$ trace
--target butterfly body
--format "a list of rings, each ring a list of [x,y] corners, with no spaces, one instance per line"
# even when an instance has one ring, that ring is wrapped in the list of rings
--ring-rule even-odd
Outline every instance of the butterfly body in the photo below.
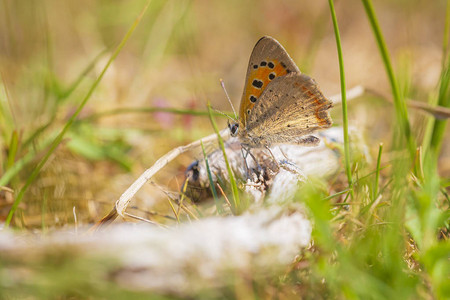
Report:
[[[264,37],[257,42],[250,58],[243,95],[241,101],[238,121],[230,126],[231,134],[238,137],[243,145],[253,148],[262,147],[268,147],[275,144],[293,144],[316,145],[319,139],[309,134],[318,129],[331,127],[332,123],[328,110],[333,104],[323,96],[314,80],[301,72],[281,45],[274,39],[270,37]]]

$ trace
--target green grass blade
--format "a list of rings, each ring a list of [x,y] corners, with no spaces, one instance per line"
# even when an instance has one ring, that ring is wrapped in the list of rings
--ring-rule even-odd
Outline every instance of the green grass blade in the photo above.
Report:
[[[387,47],[375,14],[371,0],[362,0],[363,4],[371,26],[374,33],[379,50],[387,73],[392,92],[396,114],[397,122],[400,128],[399,128],[406,140],[411,159],[415,156],[415,143],[411,132],[406,104],[399,90],[398,83],[395,77],[390,58],[388,52]]]
[[[445,107],[449,107],[450,103],[449,96],[450,98],[450,68],[448,60],[447,64],[442,72],[440,80],[439,88],[438,101],[438,105]],[[447,120],[435,120],[431,135],[431,137],[429,149],[434,153],[437,159],[442,143],[445,133],[446,126],[447,124]]]
[[[377,159],[376,171],[374,188],[373,189],[373,193],[372,202],[373,200],[374,202],[378,195],[379,183],[380,171],[381,157],[383,148],[383,144],[381,143],[380,142],[379,149]]]
[[[233,213],[237,214],[241,213],[242,208],[240,202],[239,193],[234,175],[229,163],[226,153],[223,140],[221,136],[220,135],[217,125],[215,122],[214,117],[213,119],[212,109],[209,103],[208,103],[207,107],[210,114],[209,116],[210,118],[211,123],[217,135],[218,139],[219,145],[222,151],[226,165],[229,176],[231,188],[232,189],[233,201],[232,206]]]
[[[351,163],[349,142],[348,127],[347,103],[346,94],[345,76],[342,49],[340,35],[333,0],[328,0],[329,4],[333,25],[335,36],[337,50],[338,54],[340,75],[341,91],[342,105],[343,125],[344,145],[345,167],[347,177],[350,188],[353,184],[353,181],[351,171]],[[350,194],[353,194],[352,190]]]
[[[11,103],[12,99],[11,101],[4,74],[0,73],[0,81],[1,79],[0,86],[0,133],[3,141],[7,141],[10,137],[10,133],[14,131],[17,127],[17,125],[12,114],[11,107],[7,107],[7,103]]]
[[[16,130],[12,131],[11,140],[9,144],[7,161],[6,163],[5,170],[7,170],[12,167],[16,159],[16,156],[18,148],[19,138]]]
[[[450,27],[450,1],[447,0],[447,5],[442,50],[442,68],[439,83],[438,100],[432,103],[444,107],[449,107],[450,103],[449,97],[450,75],[450,63],[448,59],[448,47]],[[444,138],[447,120],[431,119],[430,129],[424,139],[424,146],[428,157],[428,152],[433,157],[438,158],[443,138]]]
[[[42,133],[43,133],[52,125],[56,118],[56,116],[54,113],[51,118],[43,125],[41,126],[37,129],[27,138],[25,140],[22,147],[25,149],[29,148],[38,138]]]
[[[41,229],[44,234],[45,234],[47,230],[46,221],[46,216],[48,208],[47,209],[48,203],[47,198],[47,194],[48,193],[44,192],[43,199],[42,198],[41,215]]]
[[[446,11],[445,24],[443,38],[443,44],[442,53],[443,53],[442,60],[442,67],[444,68],[448,60],[448,54],[447,56],[448,50],[449,37],[450,29],[450,0],[447,0]]]
[[[36,157],[37,153],[38,153],[49,146],[51,142],[51,139],[47,139],[43,142],[38,144],[35,148],[31,148],[29,152],[25,155],[19,159],[15,161],[13,165],[4,172],[0,178],[0,186],[5,186],[10,183],[13,177],[17,175],[21,170],[33,161]]]
[[[327,201],[334,198],[350,192],[351,189],[346,189],[331,195],[322,199],[323,201]],[[344,205],[348,205],[348,203],[341,203]]]
[[[115,115],[119,114],[136,113],[149,113],[162,112],[176,114],[184,115],[203,116],[209,116],[210,112],[208,111],[188,109],[182,109],[163,107],[126,107],[124,108],[119,108],[93,114],[83,118],[80,118],[79,121],[92,121],[98,119],[102,117]],[[224,117],[228,117],[232,118],[233,114],[229,113],[221,113],[213,111],[211,113],[214,116]]]
[[[75,80],[69,87],[64,90],[63,89],[59,95],[58,94],[59,99],[64,99],[71,95],[73,91],[77,88],[85,77],[95,66],[98,62],[102,56],[108,52],[109,48],[106,48],[96,55],[94,58],[79,75]]]
[[[206,166],[208,177],[210,184],[210,185],[214,200],[215,200],[217,211],[220,215],[221,214],[223,213],[223,209],[218,197],[214,182],[213,181],[211,172],[208,159],[203,143],[201,141],[201,145],[204,158]]]
[[[5,221],[5,228],[9,227],[11,221],[15,211],[22,200],[26,191],[36,178],[42,168],[61,142],[66,133],[72,125],[99,84],[109,67],[118,55],[141,20],[151,1],[149,0],[126,34],[113,53],[97,79],[95,81],[73,115],[69,119],[61,131],[52,143],[48,151],[41,160],[28,178],[24,186],[20,190],[16,197]]]

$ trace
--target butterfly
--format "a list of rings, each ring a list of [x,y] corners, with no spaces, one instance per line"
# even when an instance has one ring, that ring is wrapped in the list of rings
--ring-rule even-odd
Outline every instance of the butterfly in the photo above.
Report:
[[[311,134],[315,130],[331,127],[332,123],[328,110],[333,103],[324,96],[313,79],[302,73],[279,42],[272,37],[264,36],[257,42],[251,54],[248,66],[244,89],[239,110],[239,118],[228,125],[232,136],[237,136],[244,147],[255,148],[266,148],[278,144],[293,144],[313,146],[319,144],[319,139]]]

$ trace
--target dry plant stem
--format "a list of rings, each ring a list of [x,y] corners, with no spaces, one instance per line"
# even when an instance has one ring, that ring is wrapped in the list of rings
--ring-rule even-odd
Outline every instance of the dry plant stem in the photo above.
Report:
[[[432,106],[428,103],[411,99],[407,99],[406,103],[409,107],[423,111],[429,113],[437,119],[450,119],[450,108],[445,107],[437,105],[436,106]],[[393,100],[388,96],[379,91],[371,89],[365,89],[365,93],[366,92],[375,96],[383,99],[393,104]]]
[[[363,95],[365,95],[364,94],[366,90],[363,86],[359,85],[347,90],[346,89],[347,100],[349,100],[357,98]],[[341,94],[336,94],[338,95],[335,95],[328,97],[333,103],[333,105],[339,104],[342,102],[342,98]]]
[[[348,122],[347,101],[346,92],[345,77],[343,56],[339,29],[333,0],[329,0],[330,13],[332,18],[335,36],[338,57],[340,74],[341,95],[342,107],[343,136],[344,138],[344,146],[345,168],[347,176],[348,184],[350,188],[353,186],[353,178],[351,170],[351,158],[349,141],[348,126]],[[350,193],[353,199],[354,195],[353,190],[351,190]]]
[[[445,107],[437,105],[436,106],[432,106],[428,103],[411,99],[407,99],[406,103],[410,108],[417,109],[424,112],[431,114],[434,118],[439,119],[450,119],[450,108]],[[393,104],[394,104],[393,100],[387,95],[375,90],[358,85],[346,91],[347,95],[347,100],[351,100],[359,97],[365,94],[371,94],[375,96],[383,99]],[[341,95],[335,95],[328,98],[333,102],[333,106],[341,103]]]
[[[165,228],[165,226],[163,226],[163,225],[152,221],[141,217],[130,214],[126,212],[124,212],[124,216],[125,215],[131,218],[148,223],[153,225],[158,226],[162,228]]]
[[[191,143],[185,146],[181,146],[176,148],[172,150],[162,157],[151,167],[144,172],[128,189],[124,192],[116,203],[115,208],[118,214],[119,215],[124,218],[125,214],[124,213],[131,199],[144,184],[153,177],[156,173],[173,160],[181,154],[199,146],[200,146],[201,142],[208,142],[213,141],[217,139],[217,135],[215,133],[206,137]],[[220,132],[220,136],[224,137],[229,134],[228,127]]]
[[[221,186],[220,185],[219,183],[217,186],[224,198],[228,206],[231,207],[231,204],[229,200],[223,190]]]
[[[153,166],[148,169],[124,192],[116,203],[113,209],[90,229],[91,233],[110,223],[116,219],[118,215],[125,219],[126,214],[125,211],[132,198],[148,180],[150,180],[157,172],[181,154],[199,146],[203,143],[213,141],[217,139],[217,134],[215,133],[187,145],[178,147],[172,150],[159,159]],[[226,128],[220,132],[222,137],[229,135],[229,130]]]

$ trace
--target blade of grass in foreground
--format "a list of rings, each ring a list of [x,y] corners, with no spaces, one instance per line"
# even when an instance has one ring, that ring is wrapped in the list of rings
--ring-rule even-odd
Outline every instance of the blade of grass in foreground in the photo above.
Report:
[[[18,134],[16,130],[12,131],[11,140],[9,144],[7,160],[6,165],[6,170],[10,169],[13,165],[16,158],[17,151],[19,142],[19,138]]]
[[[208,106],[207,104],[210,120],[212,125],[217,135],[218,139],[219,145],[222,150],[227,169],[233,196],[233,203],[232,210],[233,208],[233,213],[238,214],[242,211],[241,202],[240,204],[239,194],[235,178],[228,161],[222,137],[221,137],[217,126],[212,115],[212,110],[210,105],[208,102]]]
[[[375,179],[375,183],[373,189],[373,194],[372,201],[375,201],[378,196],[379,182],[380,172],[381,158],[383,146],[383,143],[380,143],[379,148],[377,159],[377,163]]]
[[[431,104],[447,107],[450,105],[449,95],[450,79],[450,66],[448,50],[450,26],[450,0],[447,0],[447,4],[444,33],[442,43],[442,55],[441,72],[438,87],[439,89],[437,99],[432,98],[430,102]],[[439,158],[442,141],[444,137],[447,121],[445,120],[431,119],[428,130],[425,135],[423,144],[426,155],[431,154],[432,157]]]
[[[443,38],[443,44],[442,52],[443,54],[442,59],[442,63],[443,69],[448,59],[448,46],[449,42],[450,22],[450,1],[448,0],[447,1],[446,9],[445,24]]]
[[[74,122],[76,118],[82,110],[102,79],[109,67],[118,55],[133,32],[139,24],[151,1],[152,0],[148,0],[141,12],[113,53],[97,79],[95,81],[73,115],[69,119],[61,131],[52,143],[48,151],[41,160],[28,178],[24,186],[20,190],[9,212],[5,222],[5,228],[9,227],[12,218],[25,193],[29,187],[34,181],[42,168],[61,142],[64,136]]]
[[[343,123],[344,147],[345,162],[345,166],[348,182],[350,189],[353,185],[353,181],[351,171],[350,163],[351,163],[349,142],[348,127],[347,103],[346,94],[345,76],[342,49],[339,31],[333,0],[328,0],[329,3],[335,36],[339,62],[340,77],[341,89],[342,107]],[[352,190],[351,192],[352,196],[353,194]]]
[[[441,148],[443,138],[444,138],[447,120],[440,120],[436,119],[434,122],[434,125],[432,129],[431,138],[429,148],[433,153],[433,154],[437,159]],[[450,93],[450,66],[447,60],[446,65],[442,71],[439,85],[438,104],[443,107],[449,107],[450,103],[449,97]]]
[[[217,193],[214,182],[213,181],[211,172],[208,159],[203,143],[201,141],[201,145],[204,158],[208,176],[209,181],[214,200],[215,200],[217,211],[220,215],[221,214],[223,213],[223,209],[221,203],[220,203],[218,198]]]
[[[415,142],[411,130],[405,100],[399,89],[398,82],[395,76],[394,72],[383,36],[374,11],[371,0],[362,0],[365,10],[374,34],[391,87],[396,115],[396,124],[398,128],[394,133],[394,148],[402,151],[404,147],[410,152],[408,156],[401,155],[394,162],[392,177],[392,192],[389,203],[390,207],[385,216],[383,221],[390,225],[388,230],[383,233],[385,240],[383,250],[383,256],[396,259],[401,257],[399,250],[403,248],[405,230],[404,226],[406,209],[406,197],[408,193],[408,184],[407,179],[411,168],[411,164],[415,162],[416,148]],[[392,259],[393,265],[388,267],[397,271],[402,268],[396,264],[401,263]],[[417,166],[413,164],[414,168],[414,172],[417,172]]]
[[[31,149],[28,153],[19,159],[15,160],[13,164],[4,172],[0,178],[0,186],[5,186],[10,183],[10,182],[16,175],[33,161],[36,157],[40,155],[40,152],[47,148],[52,142],[51,138],[49,138],[36,145],[36,147]],[[51,136],[53,137],[55,136],[52,132]]]
[[[395,77],[391,62],[383,36],[375,14],[371,0],[362,0],[365,10],[370,22],[370,24],[374,33],[379,50],[388,76],[392,91],[393,97],[397,120],[397,122],[400,126],[400,130],[406,139],[408,149],[412,160],[415,154],[415,142],[412,136],[405,102],[399,90],[398,83]]]
[[[206,111],[190,109],[182,109],[166,107],[132,107],[126,108],[119,108],[93,114],[78,120],[83,121],[92,121],[98,119],[102,117],[114,115],[118,114],[135,113],[150,113],[163,112],[168,113],[185,115],[202,116],[209,116],[210,112]],[[234,114],[227,113],[223,114],[218,112],[212,111],[213,116],[228,117],[232,118]]]

